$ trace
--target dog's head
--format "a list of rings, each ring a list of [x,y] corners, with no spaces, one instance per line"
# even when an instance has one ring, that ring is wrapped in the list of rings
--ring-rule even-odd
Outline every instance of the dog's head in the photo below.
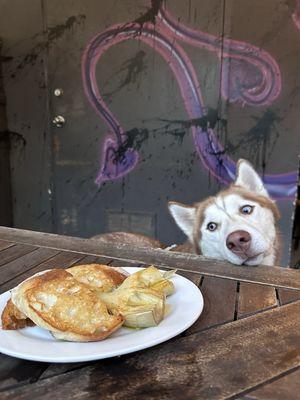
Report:
[[[244,160],[239,160],[237,168],[237,176],[233,185],[219,194],[193,206],[188,206],[174,202],[169,202],[169,210],[178,225],[194,245],[196,252],[201,252],[204,256],[228,261],[238,265],[257,265],[262,263],[274,265],[276,254],[276,222],[280,217],[278,209],[274,202],[270,199],[261,179],[250,164]]]

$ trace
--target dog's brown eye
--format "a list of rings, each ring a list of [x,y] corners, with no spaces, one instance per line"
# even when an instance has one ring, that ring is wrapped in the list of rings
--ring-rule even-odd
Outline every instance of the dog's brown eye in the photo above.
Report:
[[[253,212],[254,206],[249,205],[245,205],[246,206],[242,206],[240,209],[240,212],[243,214],[248,214],[248,215],[252,213]]]
[[[214,231],[216,230],[218,225],[216,223],[212,222],[211,222],[207,224],[207,229],[210,231]]]

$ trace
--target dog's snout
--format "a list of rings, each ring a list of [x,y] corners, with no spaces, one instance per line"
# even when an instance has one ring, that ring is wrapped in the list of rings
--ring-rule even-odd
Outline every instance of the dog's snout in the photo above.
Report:
[[[237,230],[228,235],[226,242],[226,245],[228,249],[237,254],[245,253],[249,250],[251,242],[251,235],[246,231],[241,230]]]

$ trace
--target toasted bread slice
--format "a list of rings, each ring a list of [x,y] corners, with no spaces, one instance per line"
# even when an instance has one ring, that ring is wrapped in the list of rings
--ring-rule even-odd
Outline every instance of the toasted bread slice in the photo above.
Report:
[[[123,273],[116,269],[112,267],[106,265],[96,264],[88,264],[86,265],[80,265],[69,268],[66,271],[73,275],[75,279],[87,285],[92,289],[96,289],[102,292],[108,292],[112,290],[121,285],[123,281],[127,278],[126,272]]]
[[[15,330],[23,328],[27,326],[33,326],[35,325],[30,319],[26,317],[26,315],[20,312],[17,308],[12,302],[11,299],[9,299],[3,311],[1,316],[2,324],[2,328],[6,330]]]
[[[73,341],[96,341],[104,339],[121,326],[123,322],[123,318],[119,315],[110,315],[105,305],[100,299],[96,292],[90,289],[84,284],[78,281],[67,271],[58,269],[54,269],[41,275],[37,276],[25,281],[16,288],[12,290],[12,302],[17,308],[37,325],[43,328],[50,330],[56,338]]]

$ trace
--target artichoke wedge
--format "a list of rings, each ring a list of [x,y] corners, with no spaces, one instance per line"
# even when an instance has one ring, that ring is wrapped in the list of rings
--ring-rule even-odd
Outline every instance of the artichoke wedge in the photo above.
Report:
[[[131,275],[125,279],[119,288],[149,288],[164,294],[168,296],[174,293],[174,287],[173,283],[169,280],[175,274],[175,270],[170,271],[162,272],[153,266],[150,266],[147,268],[139,271]]]
[[[120,314],[125,318],[124,326],[135,328],[145,328],[159,325],[165,314],[165,296],[164,294],[154,290],[146,288],[122,288],[121,286],[112,292],[108,293],[100,293],[101,300],[105,303],[109,311],[113,314]]]

